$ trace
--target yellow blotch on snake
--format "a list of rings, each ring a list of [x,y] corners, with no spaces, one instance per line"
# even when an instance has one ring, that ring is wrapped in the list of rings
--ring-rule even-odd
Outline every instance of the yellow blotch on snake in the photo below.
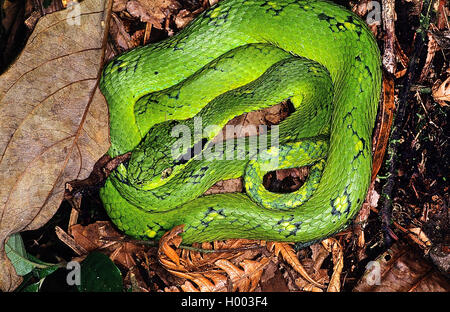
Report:
[[[215,18],[219,16],[221,10],[220,7],[215,9],[211,12],[210,18],[211,17],[212,18]]]
[[[348,207],[348,204],[347,197],[348,196],[344,195],[339,197],[334,201],[334,206],[336,211],[338,211],[342,213],[344,213]]]

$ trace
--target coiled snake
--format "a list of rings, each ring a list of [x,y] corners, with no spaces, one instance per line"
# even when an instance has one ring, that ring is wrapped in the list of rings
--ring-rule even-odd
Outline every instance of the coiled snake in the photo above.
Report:
[[[114,223],[127,234],[141,238],[158,238],[175,225],[184,224],[183,240],[187,243],[234,238],[244,238],[299,242],[305,245],[329,236],[345,227],[362,205],[370,181],[371,167],[371,138],[380,92],[381,77],[379,51],[374,38],[364,23],[354,14],[331,2],[308,0],[223,0],[203,13],[176,35],[161,42],[134,49],[115,58],[105,68],[99,85],[109,104],[111,146],[109,152],[112,157],[132,151],[131,160],[120,165],[108,178],[100,193],[104,206]],[[289,102],[295,111],[277,127],[270,127],[263,140],[229,138],[226,142],[212,140],[229,120],[238,115],[272,106],[283,101]],[[262,184],[264,174],[274,169],[311,166],[309,178],[299,190],[286,194],[269,192]],[[218,181],[244,176],[245,193],[201,195]]]

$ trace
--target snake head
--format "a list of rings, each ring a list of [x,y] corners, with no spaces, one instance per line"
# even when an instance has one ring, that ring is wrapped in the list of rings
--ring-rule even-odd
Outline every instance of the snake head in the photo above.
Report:
[[[128,180],[130,184],[139,189],[146,190],[150,190],[163,185],[166,184],[170,177],[172,177],[175,172],[177,167],[170,152],[171,143],[166,140],[162,140],[156,135],[149,135],[132,151],[132,155],[128,164],[127,173]]]
[[[169,162],[161,159],[157,161],[153,158],[148,158],[143,161],[137,161],[136,157],[137,158],[141,158],[136,156],[135,159],[131,159],[130,163],[128,167],[128,181],[135,187],[144,190],[150,190],[163,185],[168,181],[174,171],[173,168]]]
[[[175,167],[171,157],[165,157],[165,154],[158,151],[158,149],[152,149],[152,153],[150,157],[146,152],[136,149],[133,153],[128,166],[128,181],[135,187],[144,190],[150,190],[163,185],[167,183],[167,182],[174,172]]]

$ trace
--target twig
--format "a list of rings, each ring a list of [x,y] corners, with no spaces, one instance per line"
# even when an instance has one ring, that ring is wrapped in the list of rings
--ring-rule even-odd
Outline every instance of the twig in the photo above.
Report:
[[[96,163],[90,175],[86,179],[82,180],[77,180],[71,181],[66,183],[64,199],[69,200],[92,189],[95,189],[101,186],[102,182],[104,182],[109,175],[118,165],[127,160],[131,157],[131,152],[112,158],[106,154],[99,159]]]
[[[385,33],[384,50],[383,59],[382,61],[384,69],[390,74],[394,75],[396,66],[395,47],[395,10],[395,1],[391,0],[382,0],[382,9],[383,29]]]
[[[218,249],[207,249],[190,246],[181,244],[178,248],[190,250],[203,253],[235,253],[253,249],[262,249],[260,250],[266,249],[266,247],[261,245],[252,245],[241,247],[234,248]]]

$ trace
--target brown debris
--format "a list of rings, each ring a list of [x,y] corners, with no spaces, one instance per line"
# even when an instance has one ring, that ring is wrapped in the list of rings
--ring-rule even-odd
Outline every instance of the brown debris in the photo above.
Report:
[[[313,259],[303,259],[306,267],[301,264],[291,244],[283,243],[246,240],[238,240],[216,241],[212,243],[195,244],[187,250],[181,246],[181,239],[179,235],[182,231],[183,226],[178,226],[166,233],[161,240],[158,255],[159,261],[166,270],[177,277],[188,280],[183,283],[180,288],[166,287],[166,291],[197,291],[253,291],[257,289],[268,289],[261,281],[273,281],[275,266],[280,256],[287,264],[281,264],[287,271],[291,270],[291,275],[296,288],[305,291],[322,291],[325,286],[321,283],[329,283],[327,291],[340,291],[340,276],[342,269],[342,248],[336,240],[328,240],[328,243],[324,242],[325,249],[319,245],[312,245]],[[331,252],[334,265],[331,281],[326,269],[322,269],[321,265]],[[271,272],[266,274],[263,270],[271,268]],[[283,282],[280,287],[286,287]]]
[[[126,7],[127,11],[134,17],[140,18],[140,21],[150,23],[157,29],[164,29],[164,22],[167,17],[175,12],[180,9],[180,5],[177,1],[173,0],[131,0],[127,2]]]
[[[78,195],[84,192],[90,188],[98,188],[99,186],[109,175],[117,166],[126,160],[131,156],[131,152],[112,158],[106,154],[99,159],[95,164],[93,169],[90,175],[86,179],[80,180],[76,180],[66,183],[65,199],[69,200]]]
[[[427,78],[430,76],[431,65],[434,57],[435,53],[440,50],[439,46],[437,42],[431,32],[430,32],[426,35],[428,35],[428,49],[424,67],[423,66],[421,74],[418,80],[419,83],[421,83]],[[433,27],[433,25],[430,26]]]

